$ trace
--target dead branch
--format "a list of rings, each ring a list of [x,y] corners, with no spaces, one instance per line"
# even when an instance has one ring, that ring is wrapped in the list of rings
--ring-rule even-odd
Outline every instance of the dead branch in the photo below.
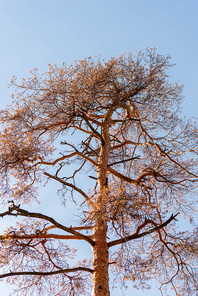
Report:
[[[28,275],[39,276],[48,276],[57,274],[66,273],[70,273],[74,272],[81,271],[92,273],[95,272],[92,269],[84,267],[75,267],[77,268],[64,269],[58,270],[47,272],[28,271],[20,272],[13,272],[2,274],[1,273],[0,278],[4,278],[14,276]]]
[[[118,164],[127,162],[132,160],[139,159],[140,159],[140,156],[134,156],[136,157],[129,158],[125,160],[118,161],[110,164],[108,164],[108,167]]]
[[[16,216],[20,216],[36,218],[45,220],[50,222],[58,228],[63,230],[74,235],[75,236],[79,237],[81,239],[86,241],[93,246],[95,245],[95,243],[91,238],[76,231],[71,228],[65,226],[59,223],[51,217],[48,216],[43,214],[39,213],[30,212],[20,208],[17,206],[13,205],[13,206],[9,208],[9,210],[5,212],[0,214],[0,217],[9,216],[7,215]]]
[[[137,232],[129,236],[119,239],[112,241],[107,244],[109,246],[107,247],[111,247],[122,243],[125,243],[131,240],[140,238],[159,230],[163,228],[168,225],[171,221],[175,220],[176,216],[180,213],[178,213],[174,215],[172,214],[170,218],[166,221],[158,226],[147,231],[139,234]]]
[[[64,185],[72,188],[79,193],[89,202],[91,202],[89,198],[83,191],[84,190],[82,190],[76,186],[72,184],[67,182],[56,176],[54,176],[46,172],[44,172],[44,175],[48,176],[48,177],[57,181],[63,184]]]
[[[32,234],[19,235],[15,233],[11,235],[11,234],[0,235],[0,241],[9,240],[13,239],[15,240],[19,240],[36,239],[52,239],[69,240],[82,240],[83,238],[78,236],[72,235],[67,235],[51,234],[47,234],[40,232],[42,233]],[[86,236],[91,239],[92,239],[92,236]]]

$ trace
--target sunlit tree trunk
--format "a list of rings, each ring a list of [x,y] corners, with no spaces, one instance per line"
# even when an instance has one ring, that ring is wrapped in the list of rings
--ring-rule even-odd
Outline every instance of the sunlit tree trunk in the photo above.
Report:
[[[94,270],[93,283],[93,295],[96,296],[110,296],[109,287],[108,265],[108,249],[106,239],[106,222],[101,219],[98,217],[95,222],[94,236],[95,238],[95,245],[93,248],[93,266]]]
[[[109,287],[108,262],[109,258],[108,254],[107,237],[107,224],[106,207],[108,196],[108,181],[107,172],[108,160],[110,149],[110,144],[109,127],[112,111],[113,110],[109,110],[106,115],[103,121],[102,128],[102,134],[100,154],[98,161],[98,195],[96,205],[95,214],[93,234],[94,236],[95,245],[93,248],[93,267],[94,271],[93,284],[93,296],[110,296]]]

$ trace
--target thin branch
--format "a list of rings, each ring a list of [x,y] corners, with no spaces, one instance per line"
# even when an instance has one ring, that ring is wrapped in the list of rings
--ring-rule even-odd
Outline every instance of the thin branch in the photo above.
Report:
[[[118,120],[111,120],[111,123],[123,122],[134,121],[140,121],[140,119],[134,118],[126,118],[128,119]]]
[[[56,176],[50,174],[46,172],[44,172],[44,175],[48,176],[48,177],[57,181],[63,184],[64,185],[72,188],[79,193],[89,202],[90,202],[90,200],[88,196],[86,195],[84,191],[83,191],[79,188],[72,184],[67,182]]]
[[[130,184],[135,184],[136,186],[140,186],[147,189],[150,189],[150,187],[144,184],[143,185],[142,179],[143,179],[147,176],[154,176],[157,181],[160,182],[160,180],[156,178],[155,174],[158,174],[153,170],[154,171],[149,171],[144,173],[135,179],[131,179],[130,177],[124,175],[113,169],[108,166],[107,168],[108,172],[109,172],[120,179]],[[164,181],[169,182],[171,183],[171,181],[167,180]],[[172,183],[173,185],[174,183],[172,181]],[[179,182],[175,183],[175,184],[179,184],[177,183]]]
[[[145,178],[145,174],[143,175],[143,174],[139,177],[135,179],[131,179],[131,178],[124,175],[113,169],[109,167],[107,167],[107,171],[109,172],[113,175],[119,178],[119,179],[124,181],[130,184],[134,184],[136,186],[141,186],[143,188],[148,189],[146,190],[151,189],[151,187],[146,185],[141,181],[143,176],[144,176]],[[152,175],[148,173],[147,173],[146,175]]]
[[[119,161],[109,164],[108,164],[107,168],[108,167],[118,164],[127,162],[132,160],[139,159],[140,159],[140,156],[135,156],[137,157],[132,157],[128,159]]]
[[[43,160],[42,158],[39,158],[40,160],[41,161],[36,164],[41,164],[54,166],[59,162],[72,157],[77,155],[78,154],[75,150],[75,152],[70,153],[72,154],[65,155],[61,157],[56,159],[57,160],[51,161],[53,162]]]
[[[157,147],[161,154],[166,157],[177,166],[181,168],[183,170],[188,174],[196,178],[198,178],[198,176],[189,171],[184,167],[176,161],[167,153],[161,148],[159,144],[155,143],[153,143],[149,142],[150,145]]]
[[[1,273],[0,278],[4,278],[14,276],[28,275],[39,276],[48,276],[58,274],[65,273],[69,273],[73,272],[82,271],[93,273],[94,271],[92,269],[84,267],[75,267],[77,268],[65,269],[57,270],[49,272],[40,272],[32,271],[17,272],[13,272],[2,274]]]
[[[124,175],[113,169],[109,167],[107,168],[108,172],[109,172],[120,179],[127,182],[127,183],[139,185],[139,183],[135,180],[137,179],[132,179]]]
[[[79,226],[75,227],[72,227],[73,230],[84,230],[93,229],[93,226]]]
[[[53,239],[70,240],[68,239],[77,240],[81,240],[84,238],[77,236],[71,235],[67,235],[51,234],[47,234],[40,232],[42,233],[31,234],[19,235],[15,233],[11,235],[9,234],[4,235],[0,235],[0,241],[15,239],[16,240],[36,239]],[[92,238],[92,236],[88,236],[86,237]]]
[[[89,149],[98,157],[99,157],[99,156],[96,151],[89,146],[86,142],[82,141],[83,146],[84,145]]]
[[[152,137],[151,137],[143,126],[140,120],[139,123],[142,130],[147,136],[151,141],[152,142],[149,142],[150,145],[156,147],[162,155],[166,157],[173,163],[177,166],[179,167],[188,174],[196,178],[198,178],[198,176],[189,171],[178,162],[175,160],[167,153],[161,148],[159,144],[155,143],[154,142]],[[137,114],[138,116],[139,120],[140,119],[139,115]],[[136,109],[136,114],[137,112],[137,111]]]
[[[90,123],[87,117],[83,114],[79,114],[80,117],[84,119],[88,126],[92,131],[95,135],[96,137],[100,139],[103,145],[105,144],[105,142],[101,134],[96,130],[94,128]]]
[[[9,210],[3,213],[0,213],[0,217],[3,217],[8,215],[15,216],[21,216],[30,217],[34,218],[43,219],[50,222],[54,225],[61,229],[78,237],[81,239],[86,241],[93,246],[95,245],[95,243],[91,238],[76,231],[71,228],[73,227],[67,227],[59,223],[51,217],[48,216],[40,213],[36,213],[27,211],[23,209],[20,209],[19,206],[17,206],[13,204],[13,205],[9,207]],[[13,211],[16,211],[16,213],[13,213]]]
[[[93,226],[78,226],[76,227],[72,227],[73,230],[86,230],[93,229]],[[49,230],[57,228],[54,224],[53,226],[49,226],[44,228],[42,231],[42,233],[45,233]]]
[[[72,154],[61,156],[63,157],[58,158],[55,160],[51,162],[49,161],[45,161],[40,158],[40,162],[36,163],[35,165],[41,164],[54,166],[55,165],[59,162],[66,159],[70,158],[74,156],[79,156],[93,164],[93,165],[97,167],[98,166],[96,162],[88,157],[82,153],[76,150],[77,151],[70,153]]]
[[[107,244],[109,248],[110,247],[120,244],[125,243],[131,240],[140,238],[141,237],[145,236],[161,229],[168,225],[172,220],[175,220],[175,217],[180,213],[175,214],[177,215],[171,215],[171,216],[168,220],[156,227],[144,232],[139,234],[137,233],[135,233],[129,236],[119,239],[112,241]]]
[[[91,176],[87,176],[92,179],[97,180],[98,178],[90,175]]]
[[[129,144],[137,146],[144,146],[149,145],[149,142],[141,143],[136,142],[128,140],[127,140],[123,142],[119,142],[121,143],[117,145],[111,147],[111,150],[113,150],[121,148],[124,146]]]
[[[84,112],[80,112],[80,115],[78,112],[78,114],[82,119],[82,113],[86,118],[86,119],[99,126],[103,125],[102,124],[101,122],[93,118],[92,119],[93,116],[98,119],[103,119],[103,117],[97,117],[97,115],[93,114],[90,114],[90,112],[88,117],[88,114],[85,110],[85,114]],[[92,117],[89,116],[91,115]]]

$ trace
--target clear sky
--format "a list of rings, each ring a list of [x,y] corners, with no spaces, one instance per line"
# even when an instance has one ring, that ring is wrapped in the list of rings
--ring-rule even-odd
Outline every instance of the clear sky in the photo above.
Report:
[[[198,63],[197,59],[198,43],[198,0],[89,0],[0,0],[0,104],[2,108],[11,101],[10,97],[11,91],[6,88],[12,76],[23,77],[28,77],[30,68],[38,68],[40,73],[46,71],[49,63],[60,65],[63,61],[70,64],[75,60],[90,56],[94,57],[100,53],[103,59],[108,59],[121,53],[126,52],[135,53],[148,47],[156,47],[158,54],[169,54],[172,58],[172,62],[177,64],[171,71],[171,79],[181,82],[184,86],[185,101],[183,105],[183,115],[187,117],[197,117],[198,113],[197,81],[198,77]],[[128,296],[161,295],[154,287],[152,291],[138,292],[130,288],[126,294]],[[0,287],[2,296],[7,296],[11,294],[5,282]],[[112,295],[117,296],[121,295],[120,290],[113,290]]]

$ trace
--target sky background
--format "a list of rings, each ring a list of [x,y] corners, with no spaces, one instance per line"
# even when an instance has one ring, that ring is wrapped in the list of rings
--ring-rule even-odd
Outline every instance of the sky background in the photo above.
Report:
[[[29,69],[38,68],[40,73],[47,71],[49,63],[60,65],[64,62],[71,64],[76,60],[90,56],[94,57],[100,54],[103,59],[107,60],[124,52],[130,52],[135,53],[148,47],[156,47],[158,54],[169,54],[172,58],[172,62],[177,65],[170,72],[172,81],[180,81],[184,86],[185,100],[183,104],[183,115],[187,117],[197,117],[198,113],[197,81],[198,75],[198,63],[197,59],[198,45],[198,0],[102,0],[98,1],[90,0],[0,0],[0,101],[1,109],[11,102],[10,94],[14,91],[6,89],[13,75],[20,78],[29,76]],[[150,292],[135,291],[130,287],[125,295],[145,296],[157,296],[161,293],[154,286]],[[11,290],[4,281],[0,286],[2,296],[9,296]],[[112,291],[113,296],[123,295],[119,289]],[[171,292],[169,296],[175,295]]]

